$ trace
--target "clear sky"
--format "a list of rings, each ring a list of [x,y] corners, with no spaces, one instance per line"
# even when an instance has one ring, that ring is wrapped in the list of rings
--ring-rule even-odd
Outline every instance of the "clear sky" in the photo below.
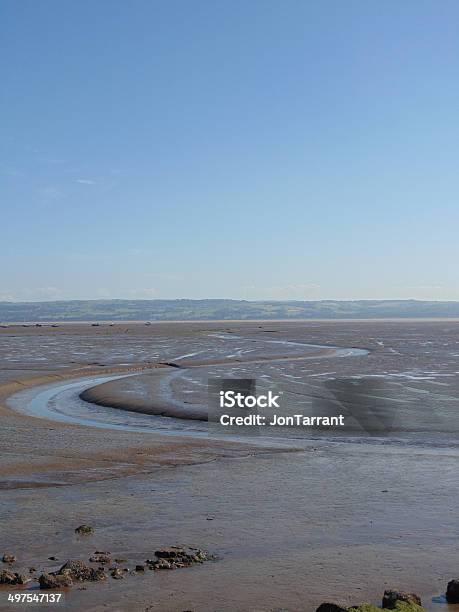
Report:
[[[455,0],[121,0],[1,0],[0,5],[1,120],[0,157],[1,238],[0,299],[132,298],[219,297],[253,299],[392,298],[459,299],[459,2]]]

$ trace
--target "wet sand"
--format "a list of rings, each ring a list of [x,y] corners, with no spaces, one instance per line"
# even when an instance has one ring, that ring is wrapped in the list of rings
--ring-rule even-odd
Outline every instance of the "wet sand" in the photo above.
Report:
[[[69,558],[87,559],[96,550],[107,550],[128,560],[130,568],[149,557],[159,547],[179,543],[204,548],[220,556],[217,562],[173,572],[155,572],[74,588],[65,593],[65,610],[215,610],[312,611],[321,601],[333,599],[350,604],[366,600],[378,602],[385,588],[396,587],[419,592],[428,611],[447,609],[431,601],[457,573],[457,483],[458,451],[453,447],[432,448],[311,441],[300,445],[261,447],[255,444],[187,437],[97,429],[18,414],[7,407],[7,398],[18,390],[38,384],[87,376],[155,370],[158,363],[174,357],[169,348],[174,342],[200,345],[202,332],[232,331],[249,336],[270,332],[291,340],[307,337],[311,343],[370,348],[380,367],[418,358],[408,350],[401,358],[380,346],[379,342],[400,353],[400,337],[430,338],[457,333],[458,323],[355,323],[314,323],[305,329],[305,323],[205,323],[193,324],[121,325],[92,328],[81,324],[56,328],[10,328],[0,330],[0,350],[5,358],[16,347],[15,361],[2,358],[0,398],[2,465],[0,478],[2,547],[18,556],[17,568],[56,569]],[[86,539],[75,537],[74,528],[83,522],[95,525],[95,534]],[[352,363],[339,361],[341,369],[363,367],[363,358]],[[11,588],[0,590],[0,610],[9,610],[5,595]]]
[[[97,405],[145,414],[204,421],[208,420],[207,394],[205,386],[201,393],[199,403],[174,398],[167,379],[179,377],[186,370],[202,370],[207,380],[210,369],[217,369],[220,376],[225,376],[227,372],[233,373],[232,368],[236,365],[242,365],[250,369],[257,365],[276,364],[322,358],[337,355],[342,350],[304,344],[275,341],[263,338],[256,341],[250,338],[248,346],[252,346],[253,341],[257,344],[256,348],[239,349],[236,354],[205,359],[199,358],[199,353],[183,356],[141,375],[122,379],[117,379],[89,387],[79,395],[83,400]],[[238,344],[244,344],[245,339],[226,333],[227,340],[233,341],[236,337]],[[226,339],[222,333],[219,339]],[[229,353],[234,349],[228,348]]]

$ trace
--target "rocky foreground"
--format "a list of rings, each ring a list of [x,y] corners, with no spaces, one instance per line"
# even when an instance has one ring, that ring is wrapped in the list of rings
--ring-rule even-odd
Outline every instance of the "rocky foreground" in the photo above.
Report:
[[[148,558],[142,563],[138,563],[133,567],[128,567],[126,559],[114,557],[107,551],[95,551],[89,558],[87,563],[79,559],[69,560],[60,567],[57,571],[40,573],[32,566],[26,572],[13,571],[18,559],[15,555],[8,553],[3,554],[2,562],[9,567],[0,570],[0,585],[22,586],[37,582],[40,589],[58,589],[71,587],[76,583],[105,581],[109,576],[114,579],[123,579],[127,576],[143,573],[147,570],[171,570],[180,569],[207,562],[216,558],[207,552],[197,548],[174,546],[154,551],[152,558]],[[74,530],[79,535],[89,535],[93,533],[93,527],[82,525]],[[48,560],[58,560],[53,557],[49,557]]]
[[[23,586],[37,581],[40,589],[59,589],[72,587],[75,583],[96,582],[105,580],[109,577],[118,580],[150,570],[156,571],[181,569],[215,559],[215,557],[207,552],[197,548],[177,546],[155,550],[152,557],[130,568],[126,566],[127,560],[114,557],[107,551],[95,551],[89,558],[87,563],[79,559],[69,560],[56,571],[38,574],[36,568],[30,567],[27,572],[14,571],[13,567],[17,562],[17,557],[10,553],[4,553],[2,561],[8,568],[0,570],[0,585]],[[425,612],[420,597],[414,593],[391,590],[385,590],[380,607],[368,603],[347,607],[335,603],[325,602],[318,607],[315,612],[378,612],[381,608],[398,612]],[[459,603],[459,578],[448,583],[445,596],[447,603]],[[94,531],[91,526],[82,525],[74,530],[81,535],[91,535]],[[49,556],[48,560],[58,560]]]
[[[385,590],[382,600],[382,608],[399,612],[425,612],[420,597],[414,593],[409,593],[401,591]],[[366,603],[359,605],[348,607],[344,607],[339,604],[326,602],[321,604],[315,612],[378,612],[381,608],[372,604]],[[459,603],[459,579],[453,580],[448,583],[445,597],[447,602],[451,604]]]

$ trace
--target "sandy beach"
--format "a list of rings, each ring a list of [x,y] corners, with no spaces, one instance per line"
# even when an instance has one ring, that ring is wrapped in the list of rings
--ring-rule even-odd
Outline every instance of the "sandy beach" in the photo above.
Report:
[[[384,589],[394,587],[419,593],[427,610],[446,610],[448,606],[434,601],[457,572],[457,473],[459,447],[445,439],[443,427],[431,439],[422,428],[408,439],[394,441],[317,438],[248,440],[218,439],[184,430],[136,431],[128,412],[105,406],[105,410],[121,414],[125,427],[99,427],[32,416],[13,409],[10,399],[19,392],[88,377],[133,374],[137,382],[137,402],[150,398],[159,387],[151,379],[172,367],[162,364],[179,361],[184,374],[170,383],[174,402],[182,402],[192,379],[197,390],[188,400],[191,412],[203,402],[203,380],[224,368],[249,369],[257,376],[281,373],[293,387],[309,377],[381,373],[390,378],[416,371],[420,381],[411,381],[411,390],[430,372],[432,385],[443,381],[431,373],[438,356],[431,344],[425,356],[415,350],[435,337],[439,351],[444,338],[457,346],[458,322],[330,322],[200,323],[123,324],[108,325],[9,326],[0,330],[1,371],[0,382],[2,468],[0,477],[2,548],[16,555],[15,571],[36,567],[37,573],[55,570],[69,559],[87,560],[96,550],[109,551],[131,569],[164,546],[183,545],[202,548],[217,556],[217,561],[172,572],[148,572],[67,589],[64,602],[68,610],[248,611],[313,611],[322,601],[335,600],[348,605],[368,601],[379,603]],[[283,350],[274,345],[282,364],[253,356],[224,357],[247,349],[245,344],[228,340],[228,333],[255,343],[276,338]],[[448,384],[454,388],[457,362],[443,358],[442,373],[451,373]],[[333,355],[333,347],[353,348],[366,352],[349,357]],[[95,534],[84,538],[73,533],[80,523],[93,525]],[[303,347],[289,346],[286,354],[283,342],[315,344],[305,356]],[[5,599],[8,588],[0,588],[0,610],[11,610]],[[111,391],[118,394],[131,388],[114,380]],[[211,355],[185,355],[204,350],[204,337]],[[23,588],[37,588],[36,581]]]

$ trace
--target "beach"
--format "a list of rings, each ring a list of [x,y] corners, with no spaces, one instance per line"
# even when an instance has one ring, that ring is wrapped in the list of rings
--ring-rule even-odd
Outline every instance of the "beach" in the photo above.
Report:
[[[199,322],[194,323],[62,324],[55,326],[13,325],[0,329],[0,385],[2,466],[0,482],[2,502],[2,546],[17,556],[15,568],[54,571],[69,559],[87,560],[96,550],[109,551],[131,569],[163,546],[180,545],[203,548],[217,557],[216,561],[178,571],[142,573],[65,590],[65,605],[68,610],[275,611],[314,611],[322,601],[335,600],[349,605],[366,601],[379,602],[385,588],[399,588],[420,593],[426,610],[447,610],[446,605],[435,602],[457,571],[457,470],[459,455],[454,419],[459,325],[455,321],[327,322]],[[384,378],[384,389],[401,388],[406,401],[401,418],[387,434],[357,430],[354,421],[347,434],[313,433],[242,438],[209,434],[201,417],[209,376],[244,376],[248,373],[266,386],[283,381],[289,401],[307,403],[311,388],[337,392],[336,380]],[[31,414],[37,391],[84,380],[92,403],[80,399],[81,390],[52,395],[45,414]],[[94,527],[94,535],[80,538],[73,530],[83,523]],[[0,610],[10,610],[4,596],[10,589],[0,588]]]

